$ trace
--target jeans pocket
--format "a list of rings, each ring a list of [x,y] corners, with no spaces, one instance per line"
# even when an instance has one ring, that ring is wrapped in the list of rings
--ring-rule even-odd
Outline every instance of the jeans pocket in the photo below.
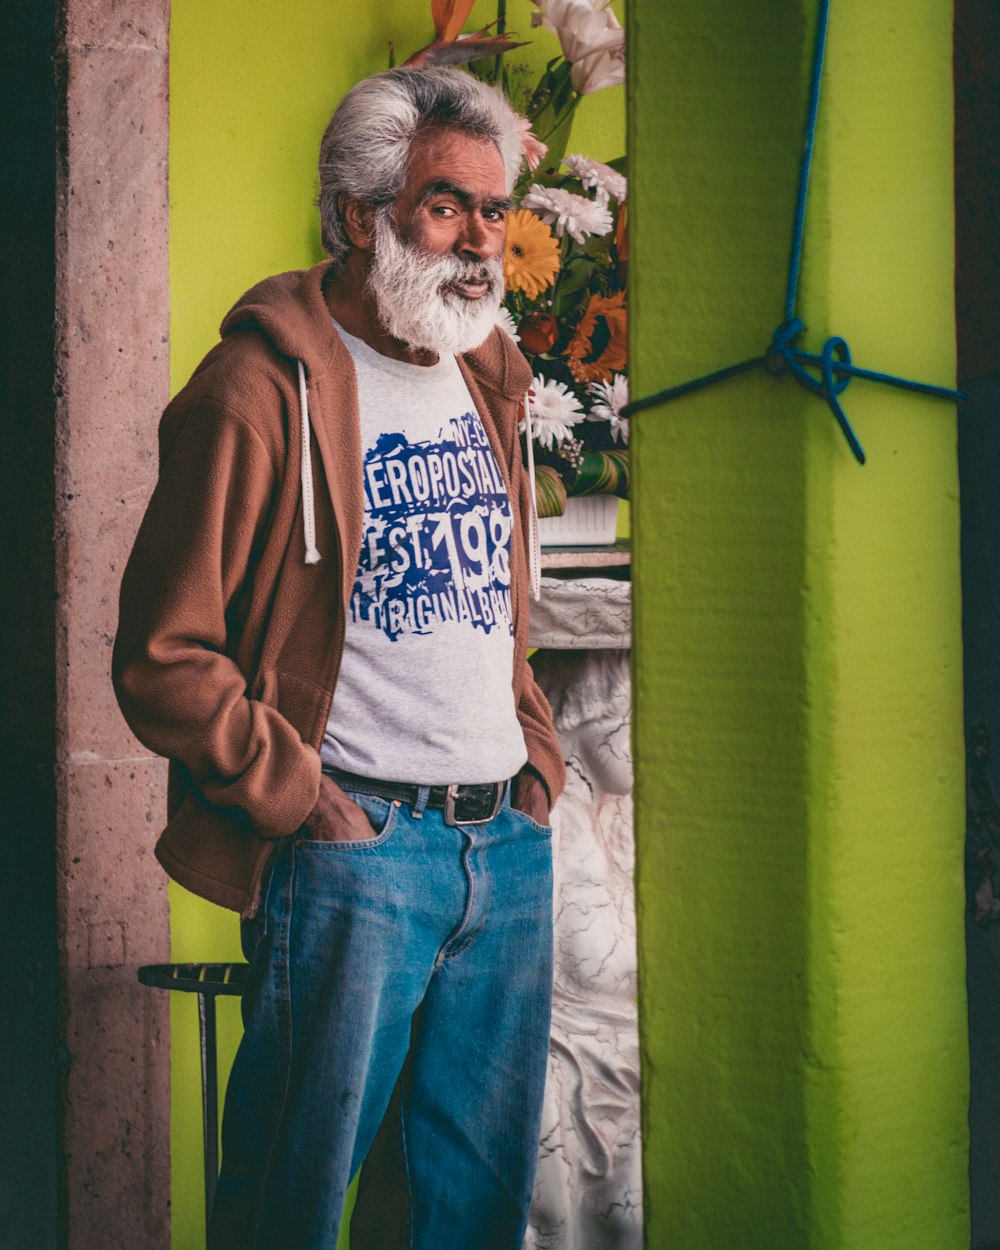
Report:
[[[385,798],[344,788],[344,793],[361,811],[367,819],[369,836],[358,830],[357,835],[338,839],[328,838],[307,840],[303,845],[335,851],[348,851],[379,847],[391,837],[399,805]]]
[[[547,838],[552,837],[552,830],[551,825],[543,825],[532,817],[519,809],[512,806],[510,812],[538,834]]]
[[[255,961],[257,951],[264,933],[264,918],[262,912],[258,911],[254,916],[241,920],[240,925],[240,937],[242,953],[246,962],[252,966]]]

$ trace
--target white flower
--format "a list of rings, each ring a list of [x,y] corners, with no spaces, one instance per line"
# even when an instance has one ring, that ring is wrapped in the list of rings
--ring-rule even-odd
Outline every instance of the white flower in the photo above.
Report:
[[[623,85],[625,80],[624,46],[606,51],[602,51],[586,57],[572,65],[571,80],[574,87],[581,95],[594,93],[611,87]]]
[[[534,376],[529,394],[529,404],[532,422],[532,435],[541,447],[551,450],[557,445],[564,443],[572,437],[572,425],[583,416],[582,408],[577,398],[563,383]],[[522,418],[521,427],[523,433],[524,423]]]
[[[586,190],[596,189],[607,196],[611,196],[620,203],[625,202],[627,189],[627,178],[606,164],[579,154],[572,154],[565,157],[563,162],[580,181]]]
[[[532,26],[540,26],[557,34],[564,57],[572,66],[572,82],[575,89],[583,95],[624,82],[624,32],[610,7],[609,0],[533,0],[539,11],[532,16]]]
[[[629,418],[621,416],[621,410],[628,402],[629,397],[628,382],[625,374],[615,374],[610,382],[594,382],[588,388],[588,392],[597,400],[591,406],[587,419],[591,421],[607,420],[610,424],[612,436],[617,441],[629,443]]]
[[[561,188],[547,188],[534,183],[522,200],[521,207],[536,213],[546,224],[553,225],[559,237],[568,232],[581,245],[588,235],[604,235],[611,230],[613,223],[606,199],[602,196],[592,199],[574,194]]]
[[[520,341],[516,324],[511,314],[505,306],[501,304],[497,312],[495,323],[499,327],[512,338],[515,343]]]

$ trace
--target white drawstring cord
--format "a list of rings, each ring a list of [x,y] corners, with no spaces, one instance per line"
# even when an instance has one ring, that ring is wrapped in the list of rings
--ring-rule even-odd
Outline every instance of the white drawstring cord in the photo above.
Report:
[[[301,486],[305,551],[304,562],[311,565],[319,562],[321,558],[315,542],[315,517],[307,390],[304,366],[301,360],[297,360],[298,382],[301,429]]]
[[[536,484],[529,393],[526,393],[523,402],[530,496],[529,529],[529,563],[531,596],[536,602],[540,599],[541,587],[541,557],[536,495]]]

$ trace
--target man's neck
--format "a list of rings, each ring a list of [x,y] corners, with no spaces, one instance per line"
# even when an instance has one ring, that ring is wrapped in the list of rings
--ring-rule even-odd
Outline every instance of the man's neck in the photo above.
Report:
[[[429,366],[437,363],[438,355],[431,351],[413,348],[388,334],[379,320],[376,302],[367,285],[368,274],[364,254],[352,250],[342,265],[336,268],[327,281],[324,294],[327,306],[332,316],[345,331],[362,340],[375,351],[387,357],[420,366]]]

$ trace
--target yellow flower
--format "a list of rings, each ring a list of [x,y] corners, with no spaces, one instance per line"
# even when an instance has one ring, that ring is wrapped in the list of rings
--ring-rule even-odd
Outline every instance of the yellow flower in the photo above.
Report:
[[[532,212],[520,209],[510,213],[507,218],[506,247],[504,259],[504,279],[508,291],[521,291],[531,300],[551,286],[560,267],[559,245],[551,230]]]
[[[579,382],[610,381],[613,373],[623,370],[627,361],[627,312],[624,292],[619,292],[608,297],[593,293],[565,351],[565,355],[574,378]]]

